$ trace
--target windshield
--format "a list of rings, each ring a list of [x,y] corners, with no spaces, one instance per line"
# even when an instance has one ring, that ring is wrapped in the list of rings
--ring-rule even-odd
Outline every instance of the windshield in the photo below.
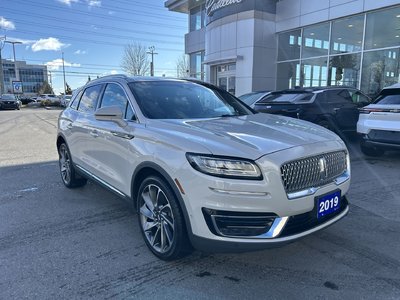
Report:
[[[283,102],[288,102],[293,103],[299,101],[304,101],[311,100],[314,94],[312,93],[271,93],[271,94],[261,101],[259,103]]]
[[[3,94],[1,97],[2,100],[16,100],[15,96],[10,94]]]
[[[129,86],[142,112],[146,118],[155,119],[190,119],[207,118],[237,116],[252,114],[252,112],[233,96],[226,91],[218,90],[214,90],[198,84],[190,82],[172,81],[144,81],[140,82],[131,82]]]
[[[374,103],[374,104],[391,105],[400,105],[400,91],[395,94],[383,95],[378,96],[378,97]]]
[[[245,94],[239,97],[239,99],[246,103],[247,105],[251,105],[256,101],[262,96],[268,92],[255,92],[253,93]]]

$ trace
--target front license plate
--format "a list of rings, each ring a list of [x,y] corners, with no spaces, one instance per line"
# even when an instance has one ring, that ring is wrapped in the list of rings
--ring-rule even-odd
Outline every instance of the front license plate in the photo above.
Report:
[[[326,216],[336,211],[340,208],[341,192],[342,191],[335,191],[337,192],[330,193],[318,198],[317,199],[317,215],[318,219]]]

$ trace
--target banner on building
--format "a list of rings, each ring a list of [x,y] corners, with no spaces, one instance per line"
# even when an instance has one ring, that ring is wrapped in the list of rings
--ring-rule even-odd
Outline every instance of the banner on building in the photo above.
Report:
[[[20,81],[13,81],[12,83],[13,89],[13,93],[16,94],[22,94],[23,92],[22,82]]]

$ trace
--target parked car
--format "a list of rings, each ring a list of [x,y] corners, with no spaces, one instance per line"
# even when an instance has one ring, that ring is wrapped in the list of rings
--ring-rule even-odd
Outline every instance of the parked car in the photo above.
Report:
[[[15,109],[20,110],[21,108],[22,103],[21,102],[14,94],[2,94],[0,98],[0,109]]]
[[[362,137],[360,144],[361,150],[366,156],[380,156],[384,154],[385,150],[396,149],[400,149],[400,84],[396,84],[383,89],[374,102],[374,103],[360,109],[360,115],[357,127],[357,131]]]
[[[60,105],[60,98],[55,95],[51,94],[41,94],[36,98],[36,102],[45,103],[52,105]]]
[[[64,95],[61,97],[60,104],[61,106],[66,107],[67,107],[72,97],[71,95]]]
[[[346,195],[350,184],[350,165],[348,152],[344,143],[336,134],[312,123],[282,116],[254,113],[228,92],[206,83],[196,81],[160,78],[130,77],[114,75],[93,80],[76,92],[71,103],[59,116],[57,143],[61,179],[67,188],[84,186],[88,178],[98,182],[120,196],[134,203],[138,213],[138,222],[146,245],[158,257],[165,260],[175,259],[190,251],[191,246],[209,251],[255,250],[287,243],[327,227],[345,216],[349,209]]]
[[[354,88],[342,86],[338,87],[333,87],[303,88],[277,91],[271,93],[255,104],[254,109],[259,112],[278,114],[301,119],[312,122],[338,133],[349,131],[355,132],[359,114],[359,108],[369,104],[372,100],[360,91]]]
[[[238,98],[252,108],[254,108],[255,104],[256,103],[261,100],[266,96],[270,94],[270,91],[256,91],[258,92],[253,92],[242,95],[238,97]]]

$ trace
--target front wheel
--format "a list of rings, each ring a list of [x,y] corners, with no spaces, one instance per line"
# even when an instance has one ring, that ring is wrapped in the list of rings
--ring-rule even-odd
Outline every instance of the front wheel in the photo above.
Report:
[[[138,200],[137,207],[139,218],[139,223],[142,234],[147,245],[154,255],[163,260],[172,260],[183,256],[189,252],[190,246],[187,236],[184,219],[176,197],[167,183],[159,177],[153,176],[149,176],[141,183],[138,194]]]
[[[59,154],[59,164],[61,176],[63,182],[66,187],[70,188],[74,188],[83,186],[87,183],[87,179],[85,178],[80,177],[76,172],[72,162],[70,153],[68,148],[66,144],[62,143],[59,148],[58,150]]]

